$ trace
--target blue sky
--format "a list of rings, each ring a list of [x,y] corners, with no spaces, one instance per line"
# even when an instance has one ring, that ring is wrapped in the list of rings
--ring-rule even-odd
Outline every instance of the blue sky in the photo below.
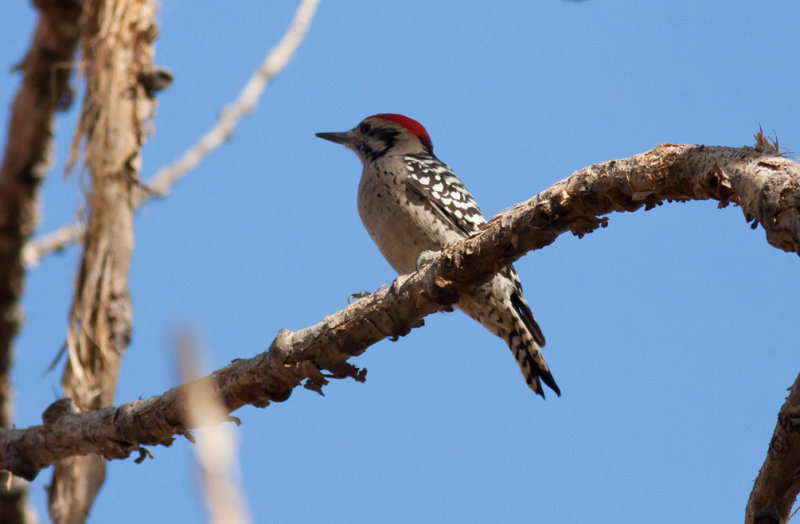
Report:
[[[315,132],[345,130],[376,112],[403,112],[427,125],[438,155],[466,182],[487,215],[493,215],[589,164],[639,153],[664,142],[736,146],[750,144],[759,124],[788,150],[800,151],[797,95],[800,4],[793,0],[769,2],[686,1],[388,2],[323,0],[305,43],[231,139],[176,188],[168,199],[148,205],[138,215],[131,281],[135,312],[134,340],[124,360],[117,402],[158,394],[178,382],[170,339],[174,326],[194,327],[214,368],[265,350],[278,330],[302,328],[345,306],[348,294],[390,282],[395,277],[359,223],[355,202],[360,165],[354,154],[313,137]],[[238,411],[243,482],[255,522],[739,522],[788,387],[800,370],[796,335],[798,258],[766,245],[763,229],[751,230],[736,206],[718,210],[715,202],[692,202],[610,217],[610,226],[580,240],[566,235],[515,264],[547,341],[545,354],[564,396],[541,401],[527,389],[506,346],[459,312],[428,317],[425,327],[396,342],[383,341],[354,361],[369,370],[367,383],[339,382],[326,387],[326,398],[298,389],[287,403]],[[160,96],[154,134],[143,151],[144,179],[179,154],[213,123],[290,21],[295,2],[228,2],[224,8],[183,0],[162,0],[156,62],[174,71],[175,83]],[[61,373],[42,374],[63,340],[79,250],[52,256],[29,274],[25,298],[27,322],[18,344],[14,376],[18,426],[32,425],[57,394]],[[89,522],[197,522],[205,519],[188,442],[179,439],[172,448],[156,448],[152,462],[114,461]],[[81,202],[80,176],[61,177],[77,106],[57,119],[56,166],[43,189],[41,232],[71,219]],[[27,2],[13,2],[0,25],[0,122],[8,122],[8,104],[20,78],[8,70],[24,55],[36,18]],[[32,485],[33,500],[43,517],[48,469]]]

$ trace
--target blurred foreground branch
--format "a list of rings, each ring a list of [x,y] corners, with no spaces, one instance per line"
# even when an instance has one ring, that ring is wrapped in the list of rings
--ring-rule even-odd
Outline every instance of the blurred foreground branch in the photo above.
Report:
[[[247,524],[252,521],[247,510],[243,489],[240,485],[240,476],[235,435],[232,429],[220,423],[231,420],[221,400],[209,381],[196,380],[200,377],[200,356],[192,335],[188,332],[176,336],[176,348],[181,378],[187,382],[184,399],[188,425],[194,428],[201,428],[194,438],[194,452],[198,468],[199,478],[208,512],[210,524]]]
[[[298,384],[318,392],[332,378],[365,379],[365,373],[347,361],[383,338],[405,335],[428,314],[451,307],[461,293],[470,291],[501,268],[529,251],[546,247],[565,231],[582,236],[608,224],[607,213],[652,208],[667,201],[718,200],[721,206],[737,203],[753,226],[762,224],[769,244],[789,252],[800,253],[800,165],[785,158],[759,132],[756,147],[735,148],[664,144],[640,155],[586,167],[530,199],[493,218],[475,236],[446,246],[434,261],[419,272],[399,277],[391,285],[300,331],[280,330],[268,351],[245,360],[238,360],[200,380],[220,397],[228,414],[246,404],[263,407],[274,401],[285,401]],[[96,453],[111,459],[128,457],[135,450],[144,458],[143,445],[170,445],[175,435],[186,434],[190,427],[183,404],[187,386],[183,385],[151,398],[79,414],[67,410],[47,417],[47,424],[27,428],[0,430],[0,466],[28,479],[58,458],[77,454]],[[794,498],[796,486],[786,496]]]
[[[269,82],[285,68],[305,36],[315,13],[319,0],[302,0],[296,11],[295,16],[280,42],[268,53],[257,70],[246,83],[233,103],[224,109],[215,125],[174,161],[158,170],[152,178],[144,183],[144,188],[137,192],[134,204],[138,207],[154,197],[163,197],[168,193],[172,186],[192,170],[208,155],[223,144],[232,134],[235,128],[243,117],[255,111],[256,104]],[[64,226],[30,242],[24,247],[24,261],[27,266],[37,265],[44,256],[63,249],[77,242],[84,233],[85,227],[80,221]]]
[[[39,17],[30,47],[25,57],[16,69],[22,72],[22,82],[12,104],[5,149],[0,167],[0,427],[9,427],[13,422],[10,378],[9,374],[13,358],[13,341],[19,329],[23,316],[20,299],[24,287],[25,269],[22,256],[23,248],[37,225],[37,197],[40,184],[50,167],[54,116],[56,111],[65,109],[70,105],[72,93],[69,83],[79,35],[78,22],[81,12],[81,3],[74,0],[38,1]],[[17,479],[8,483],[0,478],[0,522],[12,524],[34,521],[27,511],[25,500],[26,485]]]

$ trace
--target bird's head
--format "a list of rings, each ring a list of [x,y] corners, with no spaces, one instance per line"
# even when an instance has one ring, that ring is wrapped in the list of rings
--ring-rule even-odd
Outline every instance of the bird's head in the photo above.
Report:
[[[375,160],[387,154],[432,154],[433,150],[431,139],[424,127],[417,121],[399,114],[384,113],[371,116],[366,118],[354,128],[346,132],[331,132],[317,133],[316,136],[342,145],[354,151],[364,163]]]

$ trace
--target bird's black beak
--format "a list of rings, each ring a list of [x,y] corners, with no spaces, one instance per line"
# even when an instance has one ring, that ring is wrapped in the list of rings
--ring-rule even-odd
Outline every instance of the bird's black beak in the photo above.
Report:
[[[316,133],[316,136],[323,139],[336,143],[347,145],[350,141],[350,135],[346,132],[322,132],[320,133]]]

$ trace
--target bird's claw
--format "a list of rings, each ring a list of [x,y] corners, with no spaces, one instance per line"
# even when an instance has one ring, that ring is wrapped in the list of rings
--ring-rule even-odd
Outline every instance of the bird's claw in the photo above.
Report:
[[[348,304],[351,304],[356,301],[362,298],[369,297],[372,293],[365,291],[359,291],[361,292],[354,293],[348,296]]]
[[[425,250],[418,255],[415,262],[416,271],[419,271],[426,266],[430,265],[439,253],[437,251],[429,250]]]

